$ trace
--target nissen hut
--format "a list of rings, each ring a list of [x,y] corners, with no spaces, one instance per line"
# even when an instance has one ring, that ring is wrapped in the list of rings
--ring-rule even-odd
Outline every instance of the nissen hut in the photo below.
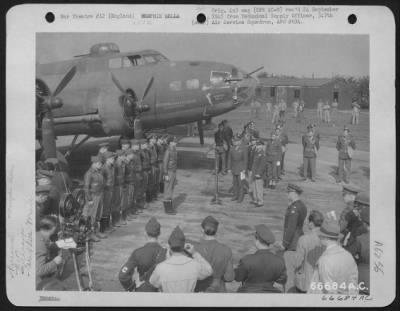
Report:
[[[260,77],[259,80],[260,94],[263,100],[273,103],[279,102],[282,97],[289,106],[296,100],[304,100],[305,106],[307,108],[316,108],[318,102],[321,98],[324,102],[328,100],[330,104],[335,98],[339,103],[339,109],[351,109],[352,106],[353,92],[348,84],[344,80],[329,78],[295,78],[273,77]]]

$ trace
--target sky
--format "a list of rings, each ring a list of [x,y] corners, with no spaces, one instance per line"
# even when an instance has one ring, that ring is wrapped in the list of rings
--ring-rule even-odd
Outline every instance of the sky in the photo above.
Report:
[[[275,74],[302,77],[330,77],[337,75],[359,77],[369,75],[369,35],[295,34],[180,34],[171,33],[167,34],[155,33],[39,33],[37,37],[36,55],[38,63],[45,63],[73,58],[73,56],[88,53],[91,45],[102,42],[115,42],[119,47],[121,52],[126,52],[144,49],[152,49],[157,50],[172,60],[195,60],[214,61],[232,64],[248,72],[262,66],[266,72]]]

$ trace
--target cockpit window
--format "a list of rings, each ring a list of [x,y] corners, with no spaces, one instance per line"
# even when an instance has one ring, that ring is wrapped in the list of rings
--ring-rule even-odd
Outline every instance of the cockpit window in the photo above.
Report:
[[[198,79],[190,79],[192,80],[187,80],[186,83],[186,88],[189,89],[199,89],[200,85],[200,83]]]
[[[145,55],[143,56],[146,62],[149,63],[155,63],[158,61],[151,55]]]
[[[124,58],[124,67],[130,67],[141,66],[146,64],[145,60],[143,59],[141,55],[132,55]]]
[[[225,83],[225,79],[229,78],[231,74],[229,72],[225,72],[213,71],[211,73],[210,81],[211,83],[216,85]]]

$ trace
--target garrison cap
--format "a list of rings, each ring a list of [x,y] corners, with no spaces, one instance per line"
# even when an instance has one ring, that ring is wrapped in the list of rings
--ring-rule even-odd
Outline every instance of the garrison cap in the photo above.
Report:
[[[217,229],[219,223],[218,222],[214,217],[209,215],[202,221],[201,226],[204,230],[207,227],[214,229]]]
[[[370,199],[369,195],[365,192],[359,192],[356,197],[354,201],[354,203],[356,203],[364,205],[370,205]]]
[[[262,224],[255,226],[256,234],[257,237],[263,242],[268,245],[273,244],[275,241],[275,237],[273,233],[266,225]]]
[[[153,217],[152,216],[145,226],[145,229],[148,234],[152,236],[158,236],[160,233],[161,226],[159,222]]]
[[[323,222],[319,230],[318,236],[323,237],[334,239],[338,238],[340,234],[340,229],[339,225],[335,222]]]
[[[52,171],[41,169],[40,168],[37,172],[37,177],[40,178],[52,178],[54,176],[54,172]]]
[[[92,156],[91,158],[91,162],[94,163],[101,162],[101,158],[98,156]]]
[[[183,248],[185,244],[185,238],[184,234],[178,225],[172,232],[168,240],[170,247],[181,247],[183,250]]]
[[[363,208],[360,212],[360,216],[361,220],[369,225],[370,223],[370,212],[369,208]]]
[[[45,184],[43,185],[38,185],[36,188],[36,193],[50,192],[51,186],[50,184]]]
[[[347,192],[352,194],[356,194],[360,192],[360,190],[357,186],[350,184],[345,184],[343,187],[343,192]]]
[[[45,163],[58,164],[59,162],[60,161],[56,158],[49,158],[45,160]]]
[[[38,178],[37,179],[37,185],[39,186],[46,185],[50,185],[51,183],[51,179],[48,177],[40,177]]]
[[[289,183],[287,187],[287,191],[290,192],[298,192],[296,193],[301,194],[303,191],[304,190],[300,187],[294,184],[290,183]]]

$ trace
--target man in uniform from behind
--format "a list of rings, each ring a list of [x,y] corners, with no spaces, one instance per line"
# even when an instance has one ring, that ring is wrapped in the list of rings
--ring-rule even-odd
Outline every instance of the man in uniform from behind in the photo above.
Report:
[[[244,191],[243,187],[247,165],[248,159],[248,153],[246,149],[241,145],[241,139],[239,135],[235,135],[233,139],[234,146],[230,150],[228,161],[228,172],[232,174],[233,178],[233,196],[232,200],[238,200],[238,204],[242,202],[244,197]]]
[[[339,152],[338,173],[338,177],[336,181],[339,184],[342,180],[347,184],[351,173],[351,164],[352,156],[353,152],[356,147],[355,141],[351,135],[349,134],[350,130],[345,125],[343,135],[339,136],[337,141],[336,148]]]
[[[303,230],[304,221],[307,215],[307,208],[300,199],[300,196],[303,191],[300,187],[294,184],[288,184],[287,190],[288,192],[289,206],[286,211],[284,222],[283,240],[282,245],[285,251],[284,253],[284,257],[287,270],[287,281],[285,285],[285,292],[295,292],[295,273],[296,251],[298,240],[304,233]]]
[[[198,281],[194,292],[226,292],[225,282],[233,282],[234,276],[232,250],[228,247],[216,240],[215,236],[218,229],[218,222],[213,216],[208,216],[202,221],[201,225],[204,233],[203,237],[198,246],[195,247],[202,257],[209,262],[213,270],[213,275],[203,280]]]
[[[161,225],[153,216],[147,223],[145,227],[146,235],[146,243],[144,246],[134,250],[126,263],[122,267],[119,273],[119,279],[121,284],[127,291],[146,292],[155,292],[158,290],[149,283],[149,279],[156,265],[166,259],[166,255],[167,249],[161,247],[158,241],[158,238],[160,234]],[[135,272],[135,268],[139,277],[137,280],[133,280],[133,276]]]
[[[168,240],[169,249],[166,260],[157,265],[149,279],[149,283],[154,287],[159,289],[160,291],[170,293],[181,293],[194,292],[197,281],[203,280],[212,275],[212,268],[208,262],[202,257],[200,253],[196,251],[192,245],[188,243],[185,244],[185,236],[178,225],[172,232]]]
[[[242,283],[237,292],[248,293],[281,293],[280,289],[275,287],[273,283],[284,284],[287,276],[284,260],[280,257],[271,251],[271,245],[273,245],[275,241],[275,237],[270,229],[264,225],[257,225],[255,228],[255,244],[257,249],[256,253],[244,256],[240,261],[238,266],[235,270],[235,280]]]
[[[103,205],[104,178],[102,172],[102,166],[101,159],[97,156],[92,156],[91,159],[92,165],[86,173],[84,177],[84,187],[86,198],[86,202],[81,215],[87,219],[90,218],[91,230],[90,239],[95,242],[99,242],[99,238],[105,238],[106,236],[98,231],[99,227],[97,223],[101,218],[102,213]]]
[[[305,293],[309,290],[312,276],[317,264],[318,260],[323,252],[324,248],[318,235],[318,232],[324,220],[323,215],[318,211],[314,210],[310,212],[308,219],[308,225],[309,231],[300,237],[297,244],[295,264],[296,269],[295,280],[296,291],[300,293]]]
[[[178,156],[177,158],[176,141],[176,136],[169,136],[167,140],[168,144],[168,147],[164,155],[163,163],[163,167],[164,179],[166,183],[166,187],[164,195],[164,199],[163,203],[164,203],[165,212],[169,214],[175,214],[175,209],[173,206],[173,194],[175,186],[177,182],[176,176],[177,164]]]

